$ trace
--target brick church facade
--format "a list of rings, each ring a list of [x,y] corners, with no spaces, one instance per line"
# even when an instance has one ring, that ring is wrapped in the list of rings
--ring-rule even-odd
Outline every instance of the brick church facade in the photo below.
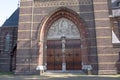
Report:
[[[0,71],[12,71],[16,74],[37,74],[42,71],[61,71],[65,72],[74,71],[82,71],[91,70],[92,74],[116,74],[120,73],[120,37],[119,26],[120,20],[119,16],[120,8],[120,0],[20,0],[20,7],[10,17],[10,18],[6,20],[2,27],[0,27]]]

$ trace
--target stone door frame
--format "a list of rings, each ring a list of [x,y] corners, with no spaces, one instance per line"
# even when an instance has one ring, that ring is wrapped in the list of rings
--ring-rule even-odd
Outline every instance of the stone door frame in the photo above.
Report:
[[[89,49],[87,39],[87,32],[88,34],[87,29],[87,27],[85,25],[84,20],[81,19],[83,18],[80,18],[79,14],[78,14],[72,10],[64,7],[62,7],[58,9],[53,12],[48,16],[44,19],[43,20],[41,24],[40,23],[39,31],[38,36],[39,34],[38,39],[39,40],[38,43],[39,49],[38,62],[38,66],[40,69],[41,70],[43,69],[44,71],[46,64],[46,59],[45,57],[46,49],[47,33],[52,24],[57,20],[61,18],[66,18],[73,22],[77,27],[80,33],[81,39],[81,51],[82,59],[82,63],[85,65],[89,64],[88,58],[88,54],[89,50],[88,52]]]

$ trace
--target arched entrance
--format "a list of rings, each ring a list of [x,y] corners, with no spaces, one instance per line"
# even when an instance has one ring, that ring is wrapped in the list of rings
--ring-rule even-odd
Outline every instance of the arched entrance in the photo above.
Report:
[[[73,11],[69,9],[65,8],[60,8],[49,16],[42,22],[40,30],[40,34],[39,39],[40,39],[39,44],[40,47],[39,52],[39,59],[38,66],[44,66],[48,69],[46,70],[64,70],[62,71],[71,70],[81,70],[82,68],[82,64],[88,64],[88,55],[87,57],[88,51],[87,37],[86,26],[85,27],[84,23],[78,14],[77,14]]]
[[[69,70],[81,70],[82,59],[81,58],[81,45],[80,41],[81,43],[80,35],[79,31],[76,26],[73,22],[65,18],[61,18],[57,20],[51,25],[51,26],[48,31],[47,38],[47,53],[46,57],[47,63],[46,61],[47,65],[47,70],[60,70],[64,71]]]

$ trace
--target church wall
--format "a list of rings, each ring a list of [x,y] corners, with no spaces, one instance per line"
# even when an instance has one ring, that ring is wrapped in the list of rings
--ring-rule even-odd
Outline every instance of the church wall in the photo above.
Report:
[[[94,5],[95,19],[96,33],[97,45],[98,61],[98,66],[99,64],[98,71],[99,71],[98,74],[117,74],[116,64],[118,59],[118,54],[117,49],[115,52],[115,49],[113,47],[112,40],[112,36],[111,36],[112,34],[110,21],[109,16],[108,2],[104,0],[94,0]]]
[[[114,63],[115,65],[117,73],[120,74],[120,67],[119,67],[120,66],[120,48],[115,48],[113,47],[113,49],[112,52],[114,56],[116,56],[116,59]],[[114,46],[114,45],[113,45]]]
[[[86,27],[87,25],[88,33],[88,38],[87,39],[89,48],[88,51],[89,49],[88,55],[89,53],[88,57],[89,62],[90,60],[90,65],[92,65],[93,71],[92,70],[93,74],[97,74],[98,66],[97,53],[96,49],[97,51],[96,46],[96,35],[95,31],[94,16],[93,4],[92,0],[87,0],[92,2],[88,5],[82,5],[81,3],[80,8],[80,15],[85,21]]]
[[[87,32],[87,43],[89,52],[88,54],[90,55],[85,55],[83,56],[88,56],[89,64],[92,65],[93,69],[92,72],[95,74],[116,74],[116,68],[115,66],[118,59],[118,54],[119,50],[117,49],[113,49],[113,47],[111,39],[111,30],[109,17],[108,8],[107,4],[108,4],[106,0],[76,0],[73,3],[72,1],[67,3],[65,2],[66,0],[62,2],[57,2],[57,1],[53,3],[52,1],[46,2],[48,1],[41,2],[41,0],[21,0],[20,15],[19,23],[18,36],[18,37],[17,57],[16,70],[16,74],[37,74],[36,68],[38,65],[38,61],[39,49],[41,49],[38,44],[40,40],[39,36],[40,34],[40,30],[42,26],[41,26],[44,20],[46,19],[60,7],[65,7],[72,10],[78,14],[82,18],[83,22],[86,26]],[[44,56],[40,57],[43,58],[43,57]],[[42,60],[41,63],[43,62]]]
[[[116,64],[115,62],[116,66],[117,73],[120,73],[120,67],[119,69],[120,63],[120,44],[118,43],[113,43],[113,47],[112,45],[113,49],[112,51],[113,55],[117,56],[116,57]],[[119,23],[120,21],[119,16],[115,17],[110,17],[111,23],[111,27],[114,32],[116,35],[119,41],[120,38],[119,35],[120,34],[119,31],[119,25],[120,27]]]
[[[11,63],[12,65],[11,60],[11,53],[12,55],[11,51],[14,46],[15,46],[17,38],[17,27],[9,26],[10,27],[2,26],[4,27],[0,27],[0,71],[11,71]],[[6,37],[8,33],[10,36],[10,37],[8,44],[9,42],[8,46],[9,44],[9,48],[10,49],[6,50]]]
[[[87,43],[88,55],[84,54],[81,56],[87,56],[88,58],[89,63],[88,64],[92,66],[92,73],[95,74],[115,74],[120,73],[119,64],[120,66],[120,53],[119,44],[112,44],[112,34],[111,29],[112,31],[112,26],[114,26],[114,22],[117,18],[112,18],[111,23],[110,22],[109,14],[111,14],[110,10],[109,12],[108,4],[107,0],[72,0],[69,2],[65,2],[68,0],[55,0],[55,2],[52,2],[52,0],[46,1],[48,0],[42,1],[44,0],[21,0],[20,8],[20,12],[19,27],[0,27],[0,71],[10,71],[11,69],[11,58],[10,53],[12,49],[16,43],[17,41],[17,46],[16,67],[15,74],[39,74],[39,70],[37,71],[36,69],[39,63],[44,64],[44,59],[40,61],[38,61],[39,58],[43,58],[43,56],[39,56],[39,51],[41,48],[39,44],[40,42],[40,31],[42,27],[43,22],[48,18],[50,17],[50,15],[57,11],[60,7],[64,7],[74,11],[75,12],[79,15],[82,20],[84,25],[86,26],[87,32]],[[10,41],[11,46],[9,51],[5,51],[5,38],[8,33],[13,37]],[[18,40],[17,37],[17,28],[18,30]],[[82,51],[85,52],[87,51]]]
[[[38,50],[39,32],[40,28],[41,28],[40,24],[42,24],[42,21],[60,7],[67,7],[67,8],[72,10],[79,14],[83,21],[83,22],[86,26],[88,30],[88,39],[89,43],[87,44],[91,47],[89,47],[89,58],[90,62],[93,67],[95,71],[94,71],[96,74],[97,70],[97,63],[96,46],[95,32],[94,21],[94,17],[92,1],[90,0],[79,0],[82,2],[77,2],[77,0],[72,3],[61,3],[55,2],[54,4],[50,1],[46,3],[42,3],[38,1],[39,2],[35,1],[33,4],[32,1],[33,0],[21,0],[20,15],[19,23],[18,38],[17,56],[17,63],[16,74],[18,73],[30,74],[37,73],[36,69],[38,56]],[[88,56],[88,55],[84,55],[84,56]],[[23,56],[25,57],[20,57]],[[25,63],[22,63],[23,62]]]
[[[95,33],[94,20],[93,5],[91,0],[86,0],[87,1],[83,1],[84,2],[87,2],[83,4],[82,3],[80,4],[79,5],[77,4],[73,6],[74,5],[63,6],[61,7],[66,7],[74,11],[79,14],[82,19],[85,23],[86,26],[88,30],[88,35],[89,37],[88,36],[89,44],[87,45],[91,46],[89,49],[89,56],[90,62],[93,67],[95,71],[93,72],[97,73],[97,65],[98,61],[97,63],[96,50],[96,46],[95,48],[96,44],[96,42],[95,35],[96,37]],[[42,20],[48,15],[50,15],[47,13],[53,13],[55,9],[56,11],[56,9],[60,7],[55,5],[55,4],[51,6],[50,4],[49,4],[48,8],[46,4],[46,8],[44,3],[42,6],[38,3],[40,2],[37,2],[34,10],[35,14],[36,17],[34,17],[34,21],[36,21],[35,24],[36,24],[35,27],[39,22],[38,23],[36,22]],[[95,54],[94,55],[94,56],[91,55]],[[91,1],[91,2],[90,2],[88,1]],[[36,18],[37,16],[37,20]],[[84,56],[86,56],[85,54]],[[81,3],[82,1],[82,0],[81,1]]]
[[[34,34],[33,36],[34,31],[33,29],[33,25],[32,21],[33,23],[32,13],[33,11],[32,6],[33,2],[32,1],[34,0],[21,0],[20,9],[20,17],[19,21],[18,34],[18,42],[17,53],[16,60],[17,58],[16,65],[16,69],[15,74],[36,74],[36,68],[33,68],[34,66],[36,67],[37,65],[37,57],[38,53],[37,55],[38,51],[37,53],[38,50],[37,46],[32,45],[34,44],[38,44],[36,43],[36,39],[33,39]]]

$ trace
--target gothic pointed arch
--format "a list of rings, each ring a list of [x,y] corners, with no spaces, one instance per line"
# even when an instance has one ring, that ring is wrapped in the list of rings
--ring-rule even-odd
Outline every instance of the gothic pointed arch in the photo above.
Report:
[[[82,63],[87,64],[88,64],[88,51],[87,36],[87,30],[84,22],[77,13],[70,9],[63,7],[60,8],[54,11],[47,17],[43,20],[40,26],[39,30],[39,34],[38,38],[39,42],[38,41],[39,49],[39,55],[38,66],[45,65],[45,61],[44,56],[46,45],[47,35],[50,28],[53,24],[54,22],[63,18],[68,20],[75,24],[80,34],[81,44],[81,49],[82,59]]]

